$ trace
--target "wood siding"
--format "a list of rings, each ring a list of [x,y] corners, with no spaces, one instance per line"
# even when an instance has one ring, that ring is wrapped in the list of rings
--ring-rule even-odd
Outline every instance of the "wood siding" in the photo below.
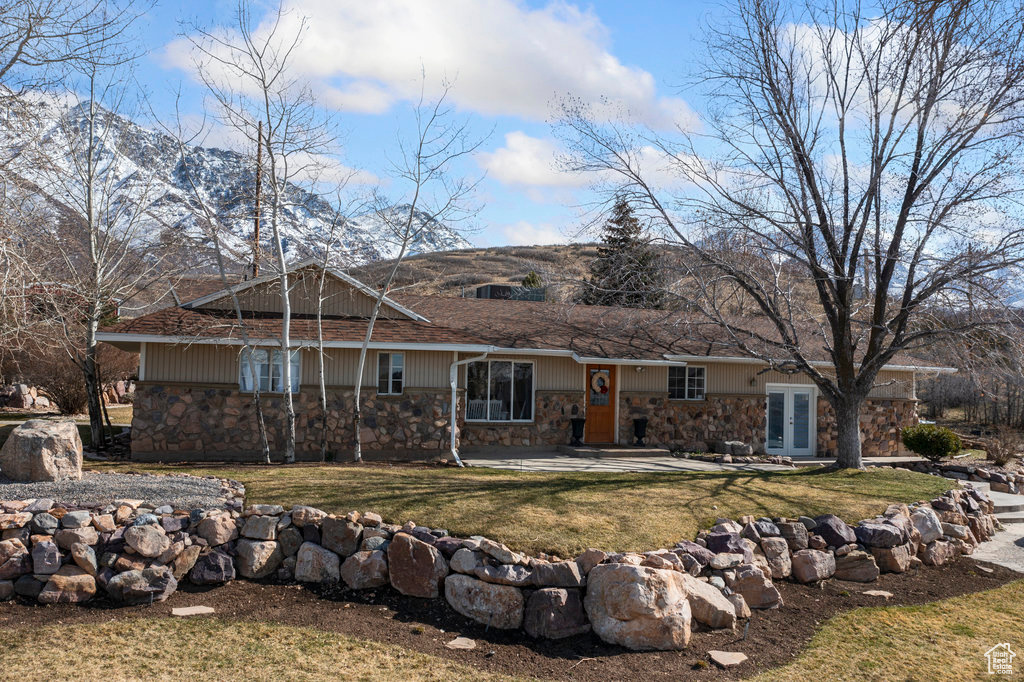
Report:
[[[370,317],[374,303],[373,299],[347,283],[328,275],[324,287],[324,315],[362,317]],[[303,270],[293,274],[290,280],[292,312],[297,315],[316,315],[319,292],[318,279],[312,270]],[[273,280],[238,293],[240,307],[244,310],[281,313],[280,285],[278,280]],[[230,295],[203,305],[204,309],[233,310],[233,303]],[[380,317],[406,319],[409,317],[383,305]]]
[[[180,345],[148,343],[146,358],[146,381],[207,384],[237,384],[240,346]],[[812,380],[802,375],[788,375],[773,371],[763,373],[758,365],[721,362],[695,363],[706,367],[707,393],[721,395],[765,395],[767,383],[810,384]],[[583,391],[586,383],[585,366],[565,356],[495,355],[487,356],[492,360],[533,361],[536,387],[537,391]],[[455,354],[445,351],[405,351],[405,387],[448,389],[448,371]],[[634,365],[619,365],[617,372],[620,391],[661,393],[668,392],[668,366],[644,366],[639,373]],[[327,385],[333,387],[353,386],[359,351],[355,349],[328,349],[325,367]],[[913,372],[881,371],[870,398],[916,398]],[[301,384],[318,385],[317,350],[303,349],[301,357]],[[363,376],[363,386],[376,386],[377,350],[370,350]],[[461,366],[458,386],[465,387],[465,366]],[[460,360],[473,356],[461,353]]]
[[[185,345],[147,343],[146,380],[150,382],[163,382],[209,384],[238,384],[238,368],[241,346],[219,346],[203,344]],[[452,353],[437,351],[405,351],[405,386],[409,388],[436,388],[448,386],[448,374]],[[358,349],[326,349],[325,377],[328,387],[350,387],[354,385],[359,353]],[[319,382],[318,351],[307,348],[300,351],[300,384],[317,386]],[[376,387],[378,350],[369,350],[363,377],[363,387]]]

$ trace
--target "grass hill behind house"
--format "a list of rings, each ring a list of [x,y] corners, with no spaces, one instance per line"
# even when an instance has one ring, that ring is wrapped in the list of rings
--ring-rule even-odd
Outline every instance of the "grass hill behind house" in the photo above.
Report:
[[[587,275],[589,262],[597,256],[597,244],[570,244],[539,246],[510,246],[465,249],[421,254],[404,259],[397,272],[392,288],[407,293],[451,296],[474,295],[476,287],[488,284],[507,284],[520,285],[524,277],[533,269],[541,278],[551,299],[564,300],[570,297],[573,290]],[[393,261],[379,261],[352,268],[349,274],[372,286],[383,283],[393,265]]]

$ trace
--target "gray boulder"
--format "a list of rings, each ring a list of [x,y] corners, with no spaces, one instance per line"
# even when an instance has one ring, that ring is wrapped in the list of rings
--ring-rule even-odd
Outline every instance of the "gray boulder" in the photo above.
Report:
[[[524,614],[522,628],[533,638],[560,639],[590,632],[591,628],[587,620],[579,589],[545,588],[534,591],[527,600]]]
[[[0,450],[0,472],[9,479],[23,482],[46,481],[81,480],[82,444],[77,426],[72,420],[56,421],[33,419],[22,423],[12,431]]]

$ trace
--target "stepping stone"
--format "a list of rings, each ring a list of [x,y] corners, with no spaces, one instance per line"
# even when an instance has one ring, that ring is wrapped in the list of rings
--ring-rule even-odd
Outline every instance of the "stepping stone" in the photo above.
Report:
[[[471,650],[476,648],[476,644],[475,640],[460,636],[445,644],[445,646],[450,649],[463,650]]]
[[[726,668],[738,666],[748,659],[746,655],[740,652],[734,652],[711,650],[708,655],[712,661],[722,668]]]
[[[992,574],[994,573],[994,569],[978,564],[974,567],[978,570],[987,574]]]
[[[205,615],[214,613],[214,609],[206,606],[193,606],[189,607],[172,608],[172,616],[181,617],[200,615]]]
[[[887,591],[881,590],[868,590],[861,593],[868,596],[885,598],[887,600],[894,596],[893,593]]]

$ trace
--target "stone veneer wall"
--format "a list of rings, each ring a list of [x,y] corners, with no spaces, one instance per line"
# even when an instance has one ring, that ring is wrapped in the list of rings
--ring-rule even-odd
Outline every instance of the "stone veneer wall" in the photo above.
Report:
[[[619,443],[627,445],[633,442],[633,418],[644,417],[649,419],[646,442],[650,445],[673,446],[692,451],[705,451],[715,440],[740,440],[753,446],[755,452],[764,452],[766,426],[764,397],[757,395],[709,395],[705,401],[685,401],[669,400],[665,394],[620,392]],[[863,456],[898,456],[902,451],[900,432],[902,428],[917,423],[916,401],[903,399],[869,399],[861,416]],[[836,433],[833,412],[826,400],[819,398],[817,408],[817,457],[832,457],[836,455]]]
[[[869,399],[860,417],[863,456],[898,456],[908,454],[902,444],[901,435],[902,428],[917,424],[916,400],[900,399]],[[818,399],[818,456],[833,457],[837,455],[837,434],[834,421],[834,412],[826,400]]]
[[[531,423],[485,422],[463,422],[460,412],[461,443],[465,445],[476,446],[526,446],[563,445],[569,442],[571,435],[570,418],[583,411],[584,391],[537,391],[535,395],[535,420]]]
[[[251,396],[231,387],[200,387],[170,384],[144,383],[137,387],[131,436],[133,456],[148,459],[236,459],[259,457],[259,438]],[[390,457],[425,457],[449,451],[448,422],[450,395],[409,389],[401,396],[380,396],[371,388],[364,390],[362,401],[362,446],[365,454],[386,453]],[[304,388],[293,396],[296,419],[296,457],[307,460],[319,458],[320,412],[318,390]],[[351,420],[355,393],[350,389],[328,392],[328,446],[337,453],[350,453],[354,438]],[[280,450],[284,429],[284,400],[279,394],[262,394],[264,418],[271,450]]]
[[[764,399],[759,396],[708,395],[705,401],[689,401],[669,400],[666,393],[644,393],[620,392],[619,427],[619,443],[627,445],[633,442],[633,418],[645,417],[649,419],[646,442],[650,445],[673,446],[692,451],[706,451],[710,440],[741,440],[754,446],[755,451],[763,449],[763,435],[765,431],[764,410]]]

